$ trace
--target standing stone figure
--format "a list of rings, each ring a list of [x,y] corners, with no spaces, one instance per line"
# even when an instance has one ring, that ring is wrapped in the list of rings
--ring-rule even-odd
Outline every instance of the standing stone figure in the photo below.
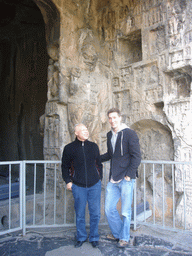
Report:
[[[81,64],[81,69],[77,67],[72,68],[70,74],[69,92],[68,105],[68,111],[69,129],[72,139],[74,139],[73,127],[79,123],[84,123],[88,127],[90,134],[91,139],[99,144],[99,135],[100,129],[99,114],[98,101],[100,77],[96,71],[95,71],[97,64],[98,57],[93,42],[92,36],[90,36],[91,31],[84,31],[81,35],[79,41],[79,49]]]

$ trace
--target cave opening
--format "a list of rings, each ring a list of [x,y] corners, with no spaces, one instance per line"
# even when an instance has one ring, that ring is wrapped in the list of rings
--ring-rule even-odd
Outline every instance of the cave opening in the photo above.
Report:
[[[0,3],[0,78],[1,82],[0,91],[0,107],[1,111],[0,120],[0,132],[1,136],[0,143],[0,161],[25,160],[36,160],[43,159],[43,138],[40,134],[39,118],[44,114],[47,97],[47,69],[49,60],[46,48],[45,29],[44,21],[41,13],[38,7],[33,1],[25,0],[8,0]]]
[[[40,126],[40,118],[45,112],[45,107],[47,99],[47,72],[49,60],[47,52],[45,29],[45,24],[40,10],[32,0],[3,0],[0,4],[0,82],[0,107],[1,111],[0,120],[0,161],[35,160],[43,160],[43,139]],[[0,184],[4,184],[8,182],[9,170],[8,166],[1,166],[0,171]],[[12,182],[18,181],[18,166],[15,166],[12,171]],[[29,177],[27,186],[31,187],[33,178]],[[40,181],[43,170],[39,170],[37,177]],[[42,190],[42,181],[41,181],[37,190]],[[27,173],[30,177],[30,169]]]

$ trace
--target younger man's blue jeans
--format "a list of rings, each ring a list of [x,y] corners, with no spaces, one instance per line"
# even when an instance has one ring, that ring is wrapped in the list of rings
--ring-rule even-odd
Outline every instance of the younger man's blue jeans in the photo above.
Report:
[[[131,209],[133,194],[133,190],[135,182],[135,179],[131,179],[130,181],[126,181],[125,178],[118,183],[112,183],[110,181],[107,185],[106,192],[105,209],[105,213],[107,217],[109,226],[111,230],[114,237],[128,242],[130,238],[130,229],[131,219],[132,207]],[[122,220],[116,207],[118,202],[121,197],[121,208],[123,219],[124,220]]]

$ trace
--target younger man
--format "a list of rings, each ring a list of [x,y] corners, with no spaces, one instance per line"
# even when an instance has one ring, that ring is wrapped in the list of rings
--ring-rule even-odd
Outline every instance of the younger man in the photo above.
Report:
[[[141,158],[139,140],[137,136],[136,132],[128,128],[125,124],[121,124],[121,115],[119,109],[113,108],[108,111],[108,119],[111,126],[111,130],[107,134],[107,153],[101,155],[102,162],[109,160],[111,160],[110,165],[110,169],[109,182],[106,189],[105,212],[108,220],[109,226],[112,232],[112,235],[108,235],[108,238],[112,240],[118,240],[118,247],[127,247],[130,237],[130,232],[131,214],[132,210],[131,207],[133,195],[133,191],[135,180],[138,175],[137,169],[141,162]],[[118,202],[121,197],[122,214],[123,219],[122,221],[116,207]]]

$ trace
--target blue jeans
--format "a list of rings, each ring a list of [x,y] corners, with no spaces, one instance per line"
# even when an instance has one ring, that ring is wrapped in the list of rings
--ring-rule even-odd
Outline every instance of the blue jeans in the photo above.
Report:
[[[109,226],[114,237],[128,242],[130,238],[130,229],[131,219],[132,207],[131,209],[133,194],[133,190],[135,182],[135,179],[131,179],[130,181],[126,181],[124,178],[121,182],[117,183],[113,183],[109,182],[107,185],[106,192],[105,209],[105,213],[107,217]],[[121,218],[118,211],[116,207],[118,202],[121,197],[121,210],[123,218],[122,220]]]
[[[74,204],[76,215],[76,225],[77,233],[76,237],[77,241],[84,241],[87,239],[87,235],[85,219],[85,215],[86,205],[88,201],[89,214],[90,216],[90,229],[89,242],[98,241],[99,239],[98,226],[100,218],[100,208],[101,186],[101,181],[100,181],[93,186],[88,188],[80,187],[74,184],[72,186],[72,190],[75,202]]]

